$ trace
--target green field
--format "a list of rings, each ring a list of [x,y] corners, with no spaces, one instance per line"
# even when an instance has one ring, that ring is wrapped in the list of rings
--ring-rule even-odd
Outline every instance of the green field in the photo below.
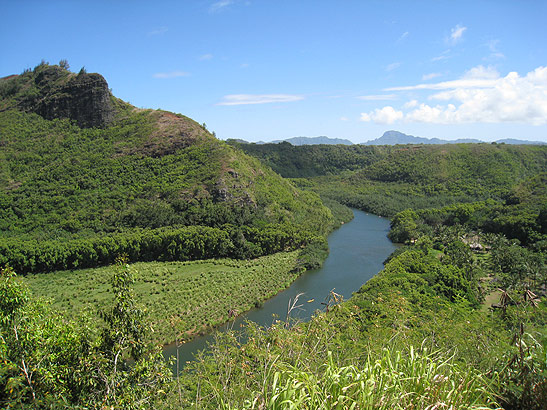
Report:
[[[226,259],[185,262],[156,262],[131,264],[130,269],[134,275],[135,281],[134,290],[136,298],[147,310],[151,320],[154,342],[169,343],[177,337],[186,339],[227,321],[231,310],[239,314],[256,306],[290,285],[300,273],[296,269],[298,252],[285,252],[250,260],[242,261]],[[61,271],[44,274],[29,275],[24,278],[35,295],[51,299],[53,308],[64,312],[72,318],[80,316],[83,310],[88,310],[92,316],[113,301],[110,282],[116,266],[70,271]]]

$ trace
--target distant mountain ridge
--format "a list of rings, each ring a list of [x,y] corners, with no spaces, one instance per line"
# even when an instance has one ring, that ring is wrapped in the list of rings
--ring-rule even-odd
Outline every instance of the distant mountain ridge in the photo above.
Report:
[[[486,143],[477,139],[468,139],[446,140],[435,138],[428,138],[412,136],[395,130],[385,131],[381,137],[358,144],[356,145],[370,145],[425,144],[447,144],[470,143]],[[354,143],[347,139],[331,138],[323,136],[317,137],[295,137],[282,140],[274,140],[269,142],[259,141],[255,143],[259,145],[264,144],[275,144],[287,142],[294,146],[313,145],[335,145],[339,144],[346,145],[354,145]],[[539,141],[535,141],[512,139],[501,139],[494,142],[499,143],[517,145],[521,144],[530,145],[546,145],[547,143]],[[233,141],[245,144],[250,142],[240,139],[230,139]]]
[[[319,136],[317,137],[295,137],[283,140],[275,140],[270,143],[275,143],[288,142],[295,146],[308,145],[316,145],[323,144],[334,145],[338,144],[347,145],[354,145],[350,140],[337,138],[331,138],[324,136]]]
[[[483,143],[485,142],[477,139],[444,140],[437,138],[429,138],[417,137],[397,131],[391,130],[385,132],[382,137],[362,143],[361,145],[386,145],[409,144],[446,144],[469,143]],[[544,145],[547,143],[536,141],[531,141],[512,139],[503,139],[495,141],[496,143],[538,145]]]

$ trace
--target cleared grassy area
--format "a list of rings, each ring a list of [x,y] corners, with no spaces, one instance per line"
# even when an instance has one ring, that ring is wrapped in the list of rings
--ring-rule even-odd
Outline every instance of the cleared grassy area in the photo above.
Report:
[[[135,277],[134,291],[137,299],[148,311],[153,329],[154,340],[161,343],[167,343],[175,340],[177,334],[180,339],[188,339],[228,320],[230,313],[241,313],[259,304],[289,286],[299,274],[295,268],[297,263],[298,252],[284,252],[251,260],[232,260],[228,259],[182,262],[163,262],[137,263],[130,265]],[[61,271],[44,274],[27,275],[25,280],[36,295],[51,298],[53,307],[74,318],[79,316],[83,310],[89,310],[92,318],[97,317],[96,312],[112,300],[112,296],[109,290],[111,278],[116,266],[71,271]],[[93,325],[99,326],[99,320],[92,319]]]

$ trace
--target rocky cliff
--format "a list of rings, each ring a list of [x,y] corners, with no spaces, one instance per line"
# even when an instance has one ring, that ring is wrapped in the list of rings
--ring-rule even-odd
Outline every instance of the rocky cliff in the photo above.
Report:
[[[113,108],[110,99],[110,94],[106,80],[100,74],[86,74],[75,75],[69,79],[66,84],[53,92],[45,95],[34,108],[34,111],[46,119],[63,118],[69,118],[75,120],[81,128],[96,127],[103,127],[112,121],[114,114]]]
[[[0,80],[0,92],[5,101],[7,100],[6,106],[0,108],[7,109],[15,106],[28,112],[34,112],[49,120],[57,118],[68,118],[75,121],[81,128],[104,127],[114,119],[114,109],[111,95],[106,80],[99,74],[88,74],[83,69],[77,74],[71,72],[66,69],[56,65],[41,64],[34,69],[17,76],[11,76]]]

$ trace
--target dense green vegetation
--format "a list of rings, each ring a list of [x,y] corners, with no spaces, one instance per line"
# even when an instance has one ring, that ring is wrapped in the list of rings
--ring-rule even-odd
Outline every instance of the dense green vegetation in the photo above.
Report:
[[[70,73],[66,61],[58,66],[43,64],[18,76],[0,80],[0,406],[7,409],[108,408],[293,409],[344,408],[467,408],[544,409],[547,400],[547,147],[496,144],[463,144],[440,146],[312,146],[228,144],[216,140],[204,127],[183,116],[160,111],[136,109],[103,91],[101,126],[89,126],[95,119],[70,117],[79,110],[66,109],[55,119],[55,102],[76,100],[71,90],[89,84],[101,88],[101,76]],[[345,302],[333,291],[325,300],[325,309],[308,322],[276,322],[267,330],[250,323],[241,335],[233,332],[218,334],[216,342],[174,379],[155,344],[191,336],[225,321],[231,314],[250,308],[288,285],[302,270],[319,266],[328,252],[325,235],[352,216],[341,203],[393,218],[390,239],[404,244],[385,263],[384,269]],[[27,277],[17,278],[12,268]]]
[[[158,348],[149,343],[150,327],[146,323],[143,311],[137,304],[131,289],[132,279],[131,274],[121,262],[111,282],[114,303],[101,311],[96,320],[100,320],[103,326],[98,332],[91,331],[84,320],[79,322],[67,321],[42,301],[35,299],[21,282],[17,280],[10,269],[2,269],[0,276],[0,405],[5,409],[118,408],[157,408],[165,401],[166,391],[171,383],[171,374]]]
[[[185,227],[201,225],[219,230],[212,234],[221,244],[216,255],[214,249],[203,250],[188,258],[218,257],[250,257],[279,251],[283,244],[269,246],[252,242],[263,232],[279,231],[292,236],[298,229],[304,237],[324,236],[332,227],[332,215],[315,194],[301,191],[253,159],[217,140],[202,126],[183,116],[161,111],[140,110],[110,96],[115,115],[105,127],[81,128],[70,118],[47,120],[35,113],[17,110],[22,106],[27,107],[25,94],[32,93],[54,101],[60,97],[54,91],[74,75],[60,67],[43,64],[17,77],[1,81],[3,85],[15,83],[16,92],[4,92],[0,119],[0,264],[9,264],[21,273],[95,266],[112,262],[121,252],[126,253],[134,260],[187,259],[186,249],[176,250],[182,240],[188,242]],[[192,248],[199,248],[200,244],[187,244]]]
[[[187,262],[142,262],[129,265],[134,279],[134,293],[137,300],[146,301],[146,309],[153,331],[153,341],[164,344],[177,340],[185,340],[226,322],[231,317],[257,306],[289,285],[301,273],[299,252],[284,252],[246,261],[224,259]],[[72,271],[61,271],[46,275],[42,274],[27,275],[25,281],[36,296],[52,299],[51,307],[58,311],[65,312],[68,317],[76,319],[85,312],[92,314],[98,309],[104,309],[111,304],[113,299],[110,289],[112,267],[97,268]]]
[[[353,207],[384,216],[391,216],[407,208],[436,208],[452,204],[490,199],[503,200],[509,197],[516,185],[547,171],[547,148],[543,146],[519,146],[500,144],[407,145],[403,146],[345,146],[341,145],[293,146],[287,143],[275,144],[238,144],[230,140],[231,144],[258,158],[283,176],[291,178],[299,186],[319,193],[323,198],[328,197]]]
[[[60,241],[22,241],[7,239],[0,247],[0,264],[9,265],[22,272],[40,272],[91,267],[112,264],[118,255],[126,255],[130,261],[155,261],[195,260],[218,257],[251,258],[282,251],[289,251],[316,244],[322,245],[326,243],[323,236],[316,236],[307,231],[300,230],[298,226],[287,224],[270,224],[260,228],[244,227],[236,227],[232,225],[224,225],[221,229],[202,226],[193,226],[178,228],[162,228],[136,231],[78,240]]]
[[[544,297],[547,277],[545,251],[535,251],[535,247],[523,248],[507,240],[504,236],[474,232],[474,240],[483,245],[483,250],[472,251],[463,233],[469,232],[469,225],[439,225],[428,234],[422,234],[411,244],[398,250],[386,263],[384,270],[362,287],[349,301],[341,303],[333,293],[327,302],[329,308],[307,324],[279,324],[268,331],[249,325],[245,344],[234,334],[220,335],[210,355],[204,355],[179,380],[188,407],[245,409],[256,408],[334,408],[338,402],[340,408],[425,408],[429,406],[461,408],[543,409],[547,399],[547,304]],[[485,296],[499,286],[502,290],[497,310],[480,309]],[[422,222],[416,221],[417,229],[422,230]],[[196,386],[195,372],[201,382]]]
[[[542,173],[514,186],[502,203],[491,200],[447,206],[440,209],[405,210],[395,215],[392,221],[391,239],[397,242],[408,242],[421,234],[428,233],[440,226],[452,226],[464,224],[467,230],[480,231],[496,234],[502,234],[508,239],[516,239],[519,243],[539,249],[545,249],[546,220],[547,210],[547,173]]]

